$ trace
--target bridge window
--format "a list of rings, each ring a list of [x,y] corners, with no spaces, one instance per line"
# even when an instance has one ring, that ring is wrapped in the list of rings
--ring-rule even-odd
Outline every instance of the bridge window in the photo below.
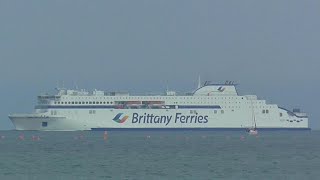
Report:
[[[280,117],[284,116],[282,115],[284,114],[280,113]]]
[[[269,113],[269,110],[266,110],[266,113]]]

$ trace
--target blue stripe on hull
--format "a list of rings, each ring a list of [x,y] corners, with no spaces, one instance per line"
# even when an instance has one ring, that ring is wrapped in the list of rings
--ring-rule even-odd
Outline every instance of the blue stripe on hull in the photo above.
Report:
[[[244,131],[248,128],[91,128],[92,131]],[[257,130],[266,131],[302,131],[311,130],[311,128],[257,128]]]

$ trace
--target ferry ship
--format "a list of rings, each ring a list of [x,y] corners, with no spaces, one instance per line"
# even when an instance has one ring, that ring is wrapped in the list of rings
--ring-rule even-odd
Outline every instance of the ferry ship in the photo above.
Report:
[[[310,130],[308,120],[307,114],[297,109],[291,111],[275,104],[268,104],[266,100],[258,99],[256,95],[239,95],[237,91],[237,85],[230,82],[219,84],[214,84],[207,82],[199,86],[193,93],[179,94],[173,91],[167,91],[161,95],[142,95],[144,96],[131,95],[125,92],[110,92],[95,90],[91,92],[84,90],[57,88],[57,93],[54,95],[47,94],[38,96],[38,102],[33,113],[27,114],[12,114],[8,116],[17,130],[65,131],[90,130],[201,130],[243,130],[252,127],[254,117],[257,129],[276,130]]]

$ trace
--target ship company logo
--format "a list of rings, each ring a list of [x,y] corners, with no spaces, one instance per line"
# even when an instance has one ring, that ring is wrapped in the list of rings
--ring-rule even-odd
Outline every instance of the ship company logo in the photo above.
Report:
[[[116,122],[119,123],[123,123],[127,120],[129,116],[127,116],[127,115],[122,117],[122,118],[120,117],[124,114],[123,113],[119,113],[112,119]]]
[[[218,88],[218,91],[223,92],[225,89],[225,87],[221,86]]]

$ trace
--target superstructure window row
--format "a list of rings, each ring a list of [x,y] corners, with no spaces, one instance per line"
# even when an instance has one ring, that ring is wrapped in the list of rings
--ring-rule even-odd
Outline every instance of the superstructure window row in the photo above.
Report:
[[[54,102],[54,104],[113,104],[113,102],[105,102],[93,101],[89,101],[83,102],[85,101],[80,102],[76,101],[62,102],[61,102],[57,101],[59,102]]]

